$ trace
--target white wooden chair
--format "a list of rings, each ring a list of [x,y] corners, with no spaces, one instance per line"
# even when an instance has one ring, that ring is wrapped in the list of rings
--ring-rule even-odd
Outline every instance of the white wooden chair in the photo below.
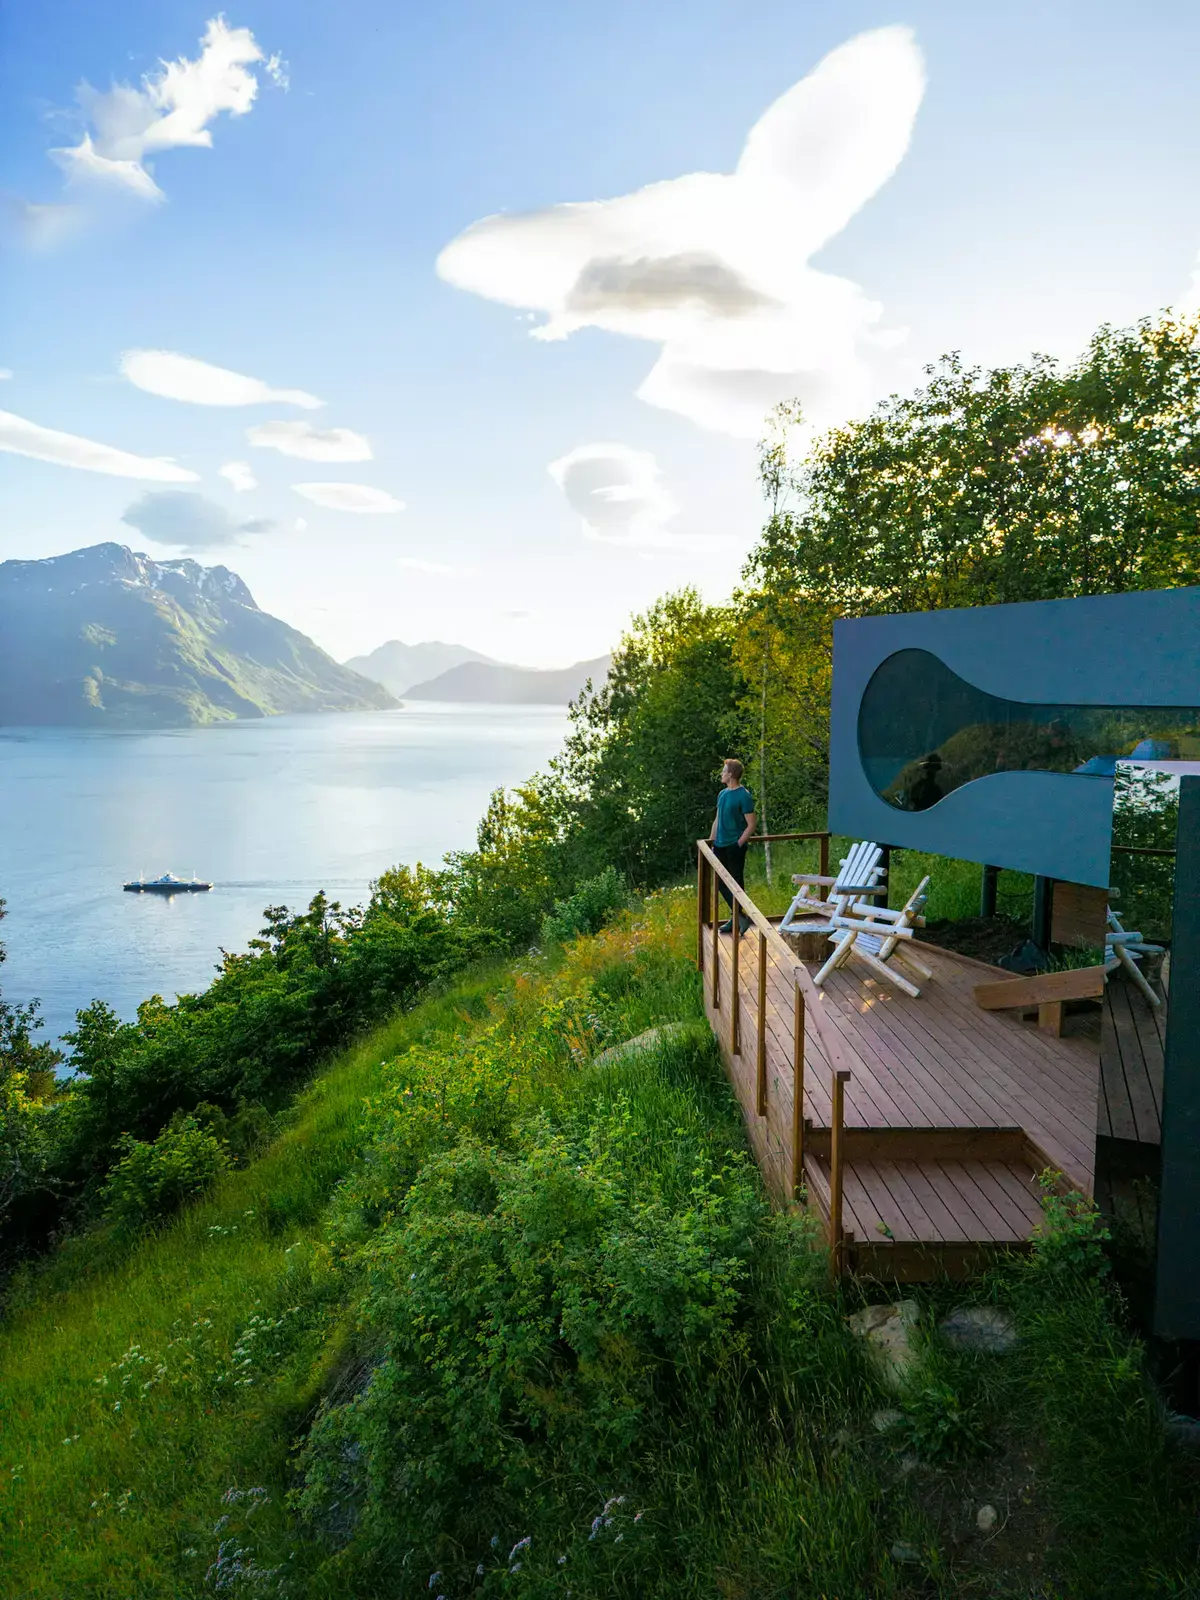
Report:
[[[854,957],[861,961],[878,977],[883,978],[914,998],[920,995],[920,988],[889,962],[901,962],[923,980],[930,980],[934,974],[912,954],[913,928],[924,925],[923,907],[927,901],[930,878],[926,875],[903,908],[896,910],[873,906],[867,901],[856,901],[849,909],[851,914],[833,916],[835,950],[812,979],[820,987],[829,975]]]
[[[1107,915],[1108,928],[1105,939],[1105,973],[1110,973],[1121,967],[1127,976],[1139,989],[1151,1005],[1157,1008],[1161,1006],[1161,1000],[1137,965],[1143,955],[1163,953],[1164,947],[1146,942],[1139,931],[1125,931],[1117,915],[1110,906]]]
[[[878,884],[884,873],[881,846],[871,842],[861,842],[852,847],[847,857],[841,860],[838,874],[833,877],[810,874],[795,875],[792,880],[799,888],[780,925],[780,932],[810,933],[835,932],[831,918],[847,913],[856,900],[886,895],[887,890]],[[797,919],[822,917],[821,924]],[[827,897],[823,898],[815,890],[828,889]]]

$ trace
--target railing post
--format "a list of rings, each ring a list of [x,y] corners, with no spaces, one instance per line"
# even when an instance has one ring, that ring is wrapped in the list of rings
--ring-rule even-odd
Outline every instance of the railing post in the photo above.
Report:
[[[735,896],[732,921],[730,1022],[731,1026],[731,1050],[733,1054],[740,1054],[740,997],[739,972],[741,905]]]
[[[767,973],[767,937],[760,929],[758,949],[758,995],[756,1073],[756,1109],[760,1117],[767,1114],[767,1062],[766,1039]]]
[[[830,843],[830,837],[827,831],[819,839],[819,865],[818,869],[819,875],[823,877],[829,875]]]
[[[710,868],[710,875],[712,886],[711,906],[712,916],[712,935],[711,958],[712,963],[711,984],[711,1002],[714,1009],[719,1010],[720,1003],[719,994],[719,970],[720,966],[719,949],[719,880],[715,868]]]
[[[794,986],[793,1044],[793,1096],[791,1198],[796,1201],[803,1180],[804,1130],[803,1101],[804,1097],[805,1047],[805,1004],[803,992],[798,982]]]
[[[704,935],[706,927],[706,898],[707,880],[706,873],[707,865],[702,850],[698,847],[697,856],[697,949],[696,962],[698,971],[704,972]]]
[[[831,1123],[830,1221],[829,1232],[831,1273],[835,1279],[841,1278],[844,1269],[843,1200],[843,1152],[844,1088],[851,1075],[847,1070],[835,1071],[833,1082],[833,1105]]]

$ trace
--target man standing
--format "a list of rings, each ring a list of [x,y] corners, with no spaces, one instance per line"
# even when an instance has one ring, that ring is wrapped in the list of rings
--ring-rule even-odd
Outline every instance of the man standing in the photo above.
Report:
[[[743,886],[747,844],[755,829],[756,819],[751,792],[742,784],[743,763],[735,758],[728,758],[723,765],[721,776],[723,787],[718,796],[716,814],[709,836],[717,858],[739,886]],[[731,917],[721,927],[720,932],[732,932],[733,895],[721,882],[719,891],[731,908]],[[739,931],[745,933],[752,924],[743,912],[740,916]]]

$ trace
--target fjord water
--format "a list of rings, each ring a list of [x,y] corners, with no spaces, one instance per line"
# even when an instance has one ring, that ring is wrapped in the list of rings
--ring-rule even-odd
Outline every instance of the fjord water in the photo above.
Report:
[[[9,910],[0,930],[9,958],[0,972],[0,987],[8,1000],[41,999],[49,1037],[71,1028],[77,1008],[101,997],[126,1018],[153,992],[170,999],[207,986],[223,948],[238,951],[259,930],[266,905],[302,908],[319,888],[344,904],[362,903],[372,877],[398,863],[437,863],[447,850],[469,848],[492,789],[527,779],[557,751],[568,728],[560,708],[430,705],[396,711],[278,717],[198,728],[129,732],[31,728],[0,729],[0,892]],[[144,872],[150,878],[167,871],[214,881],[213,892],[166,897],[122,892],[121,883]]]

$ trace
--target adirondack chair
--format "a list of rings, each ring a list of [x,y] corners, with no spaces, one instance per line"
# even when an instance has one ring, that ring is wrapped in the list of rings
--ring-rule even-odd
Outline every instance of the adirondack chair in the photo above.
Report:
[[[914,998],[920,995],[920,988],[889,963],[895,961],[901,962],[923,980],[930,980],[934,974],[912,954],[913,928],[924,925],[923,909],[930,880],[926,875],[902,909],[889,910],[858,899],[849,909],[851,914],[833,916],[835,950],[812,979],[820,987],[832,972],[845,965],[853,957],[861,961],[878,977],[883,978]]]
[[[870,842],[861,842],[853,846],[847,857],[841,860],[838,874],[833,877],[810,874],[794,875],[792,881],[799,889],[780,925],[780,932],[816,933],[836,931],[830,918],[847,913],[855,900],[886,895],[886,889],[878,885],[884,871],[881,846]],[[826,899],[812,890],[828,889]],[[801,921],[815,916],[822,918],[821,922]]]
[[[1121,967],[1127,976],[1139,989],[1151,1005],[1157,1008],[1161,1006],[1161,1000],[1137,965],[1143,955],[1163,953],[1164,947],[1146,942],[1139,931],[1125,931],[1117,915],[1110,906],[1107,915],[1108,930],[1105,937],[1105,972],[1109,973]]]

